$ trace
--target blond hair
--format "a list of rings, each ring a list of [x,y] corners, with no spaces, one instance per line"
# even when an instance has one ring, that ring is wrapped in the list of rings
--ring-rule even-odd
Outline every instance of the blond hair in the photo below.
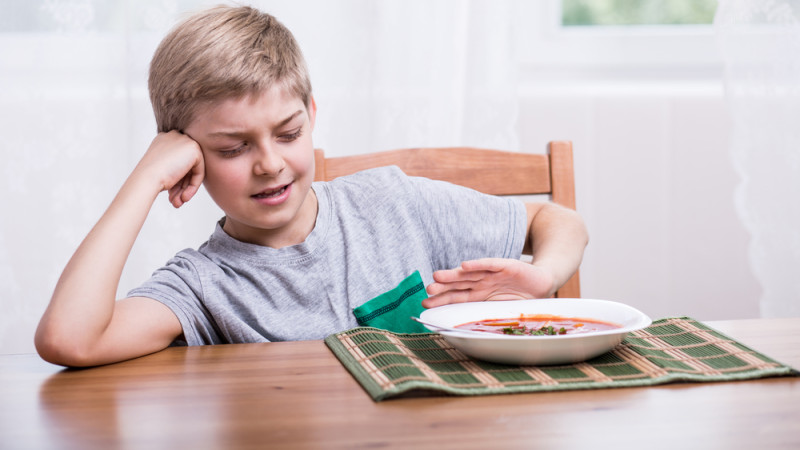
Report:
[[[184,129],[189,125],[198,106],[208,102],[262,92],[276,85],[299,97],[308,108],[311,97],[311,84],[303,55],[291,32],[272,16],[250,7],[217,6],[191,16],[171,30],[158,47],[151,62],[148,85],[152,104],[159,132]]]

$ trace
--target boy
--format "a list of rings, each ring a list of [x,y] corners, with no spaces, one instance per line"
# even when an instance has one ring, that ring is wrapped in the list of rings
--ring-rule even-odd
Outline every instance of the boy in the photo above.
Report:
[[[454,302],[551,296],[578,267],[588,238],[581,219],[573,212],[548,203],[530,204],[485,195],[444,183],[408,177],[395,168],[375,169],[327,183],[314,183],[313,131],[316,109],[304,59],[291,33],[272,17],[249,7],[217,7],[190,17],[164,37],[151,62],[149,88],[159,132],[106,211],[68,263],[37,329],[35,346],[43,358],[58,365],[81,366],[108,364],[158,351],[176,342],[191,345],[242,342],[314,339],[357,326],[351,310],[391,288],[417,269],[428,286],[427,308]],[[115,302],[116,290],[127,256],[157,195],[165,190],[176,209],[191,199],[202,183],[225,214],[208,241],[196,250],[183,250],[126,298]],[[524,246],[531,246],[535,256],[532,265],[517,260]]]

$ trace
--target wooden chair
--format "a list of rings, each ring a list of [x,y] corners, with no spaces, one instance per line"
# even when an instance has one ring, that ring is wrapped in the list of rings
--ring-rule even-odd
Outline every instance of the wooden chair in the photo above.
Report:
[[[359,155],[326,158],[322,149],[315,150],[315,181],[327,181],[366,169],[390,165],[395,165],[411,176],[419,176],[446,181],[471,188],[491,195],[516,195],[549,194],[553,202],[575,210],[575,196],[572,145],[571,141],[554,141],[548,143],[548,154],[532,154],[463,147],[449,148],[416,148],[388,151]],[[580,298],[579,274],[576,272],[567,283],[558,290],[555,297]]]

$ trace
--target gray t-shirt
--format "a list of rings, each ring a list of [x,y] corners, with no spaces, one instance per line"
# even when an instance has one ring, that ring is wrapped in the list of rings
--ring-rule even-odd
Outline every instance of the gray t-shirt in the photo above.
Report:
[[[316,226],[303,243],[278,249],[241,242],[226,234],[219,223],[207,242],[197,250],[187,249],[180,252],[139,287],[127,295],[148,297],[164,303],[176,314],[182,325],[186,344],[191,345],[318,339],[357,326],[352,309],[393,288],[417,269],[426,285],[432,282],[432,273],[437,270],[458,267],[462,261],[484,257],[519,258],[525,238],[526,210],[519,200],[489,196],[452,184],[407,176],[395,166],[361,172],[329,182],[312,183],[319,202]]]

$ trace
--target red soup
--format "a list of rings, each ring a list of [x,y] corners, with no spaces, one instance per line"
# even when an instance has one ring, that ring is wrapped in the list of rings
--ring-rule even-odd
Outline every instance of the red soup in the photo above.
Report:
[[[458,325],[455,328],[501,334],[527,336],[577,334],[622,328],[617,324],[591,319],[566,317],[550,315],[523,315],[514,318],[488,319]]]

